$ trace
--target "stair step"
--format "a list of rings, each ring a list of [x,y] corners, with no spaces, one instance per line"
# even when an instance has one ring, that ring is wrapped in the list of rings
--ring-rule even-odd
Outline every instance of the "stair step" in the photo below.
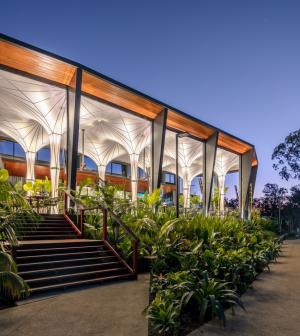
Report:
[[[43,255],[21,256],[17,256],[16,258],[17,264],[34,262],[41,261],[39,262],[48,261],[53,261],[62,259],[66,260],[67,259],[73,259],[73,258],[77,259],[90,257],[94,256],[111,255],[113,251],[107,250],[104,250],[100,251],[95,251],[81,252],[65,253],[51,254]]]
[[[69,247],[90,246],[96,246],[100,245],[102,246],[106,246],[103,241],[99,240],[76,240],[72,239],[67,241],[59,242],[54,242],[56,241],[50,242],[39,242],[35,243],[31,242],[30,243],[20,242],[20,244],[16,247],[16,251],[31,249],[41,249],[56,248]]]
[[[25,226],[21,229],[19,230],[20,232],[29,231],[53,231],[70,230],[74,230],[68,225],[63,225],[49,226],[45,226],[41,225],[37,227],[29,227]]]
[[[60,252],[71,252],[69,253],[75,252],[82,251],[80,252],[97,251],[104,250],[104,245],[86,245],[88,246],[83,246],[63,247],[43,248],[44,249],[39,248],[31,249],[16,250],[16,256],[20,256],[24,255],[28,256],[33,255],[37,255],[56,254]]]
[[[102,263],[94,264],[87,264],[72,266],[62,267],[50,269],[43,269],[31,271],[25,271],[17,273],[25,280],[27,280],[34,279],[40,277],[47,277],[57,275],[61,275],[73,273],[79,273],[91,271],[95,271],[107,268],[114,268],[121,267],[124,265],[119,261],[115,261],[111,262]]]
[[[41,221],[39,222],[50,221],[54,221],[52,222],[59,221],[69,221],[64,217],[43,217],[39,219]]]
[[[128,271],[126,267],[119,267],[115,268],[110,268],[102,270],[86,272],[78,273],[74,273],[62,275],[57,275],[48,277],[44,277],[27,280],[26,281],[26,282],[31,288],[38,287],[45,285],[59,284],[63,282],[74,281],[87,280],[92,279],[96,277],[108,275],[116,275],[121,274],[127,271]]]
[[[20,237],[18,235],[18,239],[23,240],[30,240],[28,241],[35,240],[48,240],[69,239],[77,239],[77,237],[75,233],[71,233],[73,234],[65,235],[28,235]]]
[[[26,224],[29,225],[33,225],[33,226],[37,225],[46,224],[44,223],[53,224],[58,224],[63,223],[69,225],[70,225],[68,221],[61,219],[59,220],[44,220],[38,221],[34,223],[24,223],[26,226]]]
[[[29,223],[22,226],[25,227],[34,227],[32,228],[39,227],[59,227],[63,226],[70,227],[72,226],[68,223],[66,222],[44,222],[40,223],[37,223],[37,225],[30,225]]]
[[[40,216],[44,217],[55,218],[65,218],[63,214],[40,214]]]
[[[26,227],[32,227],[49,226],[66,226],[70,227],[71,226],[68,222],[62,221],[57,221],[55,222],[45,222],[33,223],[35,224],[31,223],[24,223],[23,226]]]
[[[125,273],[127,274],[113,275],[115,276],[97,277],[93,279],[92,279],[77,281],[71,281],[59,284],[54,285],[44,286],[33,288],[31,290],[32,293],[37,293],[58,289],[64,289],[70,287],[89,285],[118,280],[135,279],[134,275],[130,273]]]
[[[80,265],[87,264],[94,264],[104,262],[116,261],[119,260],[115,255],[108,255],[110,256],[93,257],[87,258],[71,259],[67,259],[51,261],[36,262],[20,264],[16,264],[19,272],[26,271],[42,269],[48,268],[47,269],[53,268],[64,267]]]
[[[67,234],[75,235],[74,231],[71,229],[63,230],[45,231],[40,230],[32,231],[23,231],[18,233],[19,236],[38,235],[50,236],[53,235],[69,235]]]

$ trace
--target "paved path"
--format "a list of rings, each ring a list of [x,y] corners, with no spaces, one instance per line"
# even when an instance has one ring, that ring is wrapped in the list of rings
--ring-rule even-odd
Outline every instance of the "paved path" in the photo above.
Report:
[[[227,312],[227,326],[225,330],[215,323],[210,323],[191,333],[189,336],[274,336],[300,336],[300,240],[294,240],[292,241],[286,241],[283,246],[283,252],[277,263],[271,265],[271,272],[266,271],[255,281],[252,288],[242,298],[247,310],[246,313],[239,309],[234,317],[230,312]]]
[[[53,297],[44,298],[39,301],[29,302],[16,307],[0,310],[0,335],[3,336],[118,336],[147,336],[147,323],[145,317],[141,314],[148,302],[149,280],[149,276],[144,274],[139,276],[139,281],[130,281],[104,285],[86,289],[70,291]]]

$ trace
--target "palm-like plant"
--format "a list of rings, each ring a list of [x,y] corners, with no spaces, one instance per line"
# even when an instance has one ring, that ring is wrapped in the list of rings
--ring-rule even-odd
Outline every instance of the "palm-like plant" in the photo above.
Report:
[[[5,302],[10,303],[16,300],[26,297],[29,293],[29,287],[20,276],[16,274],[17,271],[16,266],[11,256],[7,253],[0,251],[0,298]]]
[[[6,241],[12,245],[17,245],[16,233],[22,230],[24,223],[33,222],[33,223],[37,221],[38,217],[31,209],[27,201],[14,187],[8,180],[9,176],[7,170],[1,168],[0,173],[0,244]]]
[[[10,246],[18,244],[16,233],[21,231],[25,223],[29,221],[35,222],[37,218],[37,215],[33,213],[25,198],[20,194],[8,180],[9,176],[7,170],[3,169],[0,172],[0,299],[7,301],[14,301],[28,295],[28,287],[22,279],[16,273],[17,271],[16,266],[11,256],[7,252]]]
[[[211,313],[211,317],[218,317],[225,327],[226,319],[224,309],[227,306],[239,305],[243,309],[245,309],[241,301],[237,295],[234,291],[228,288],[229,284],[225,282],[219,281],[213,278],[209,278],[207,271],[203,271],[203,279],[200,279],[198,283],[192,284],[192,288],[183,295],[181,301],[184,306],[193,298],[197,303],[199,308],[199,312],[200,322],[203,322],[206,314],[209,310]]]

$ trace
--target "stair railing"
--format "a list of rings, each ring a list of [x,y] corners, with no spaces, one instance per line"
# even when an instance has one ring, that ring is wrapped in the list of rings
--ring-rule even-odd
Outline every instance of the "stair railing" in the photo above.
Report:
[[[32,209],[36,211],[36,213],[40,214],[45,213],[50,213],[51,211],[50,212],[51,207],[53,207],[57,206],[58,202],[58,198],[52,198],[48,196],[44,195],[31,195],[26,197],[27,200]]]
[[[92,207],[85,207],[81,202],[68,192],[64,191],[65,198],[64,207],[64,216],[77,232],[78,236],[82,237],[84,236],[85,212],[94,210],[98,211],[98,210],[102,211],[102,239],[106,245],[110,248],[119,259],[131,272],[133,274],[137,277],[138,253],[138,249],[139,239],[129,227],[109,208],[104,205],[99,205]],[[131,267],[124,259],[116,249],[112,246],[108,240],[107,227],[108,219],[108,215],[123,229],[125,234],[127,235],[131,242],[132,260]],[[77,219],[74,221],[68,212],[68,206],[70,202],[77,211],[79,210],[79,215],[76,216]]]

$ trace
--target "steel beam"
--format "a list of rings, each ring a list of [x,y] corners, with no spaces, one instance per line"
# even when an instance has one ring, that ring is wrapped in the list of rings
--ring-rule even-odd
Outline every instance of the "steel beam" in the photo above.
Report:
[[[217,149],[218,137],[219,133],[216,131],[204,142],[203,147],[203,212],[206,217],[209,212],[211,198],[212,192],[213,180],[215,164],[216,154]]]
[[[180,134],[176,133],[175,142],[176,140],[175,146],[175,150],[176,168],[176,180],[175,184],[176,188],[175,207],[176,211],[176,217],[179,218],[179,204],[180,186],[179,167],[179,156],[178,158],[179,152],[178,148],[179,144],[179,135]]]
[[[159,188],[162,182],[162,170],[164,150],[165,141],[166,125],[168,111],[169,110],[165,108],[152,122],[152,180],[152,190]]]
[[[78,142],[79,134],[80,112],[81,91],[82,77],[82,70],[78,67],[73,76],[70,86],[67,90],[67,190],[76,190],[76,179],[78,156]]]
[[[252,167],[252,160],[254,156],[254,149],[250,149],[250,150],[240,155],[240,159],[239,182],[239,201],[240,215],[242,219],[246,219],[248,215],[250,196],[249,198],[250,185],[252,182],[252,189],[254,190],[256,176],[257,170],[257,166]]]

